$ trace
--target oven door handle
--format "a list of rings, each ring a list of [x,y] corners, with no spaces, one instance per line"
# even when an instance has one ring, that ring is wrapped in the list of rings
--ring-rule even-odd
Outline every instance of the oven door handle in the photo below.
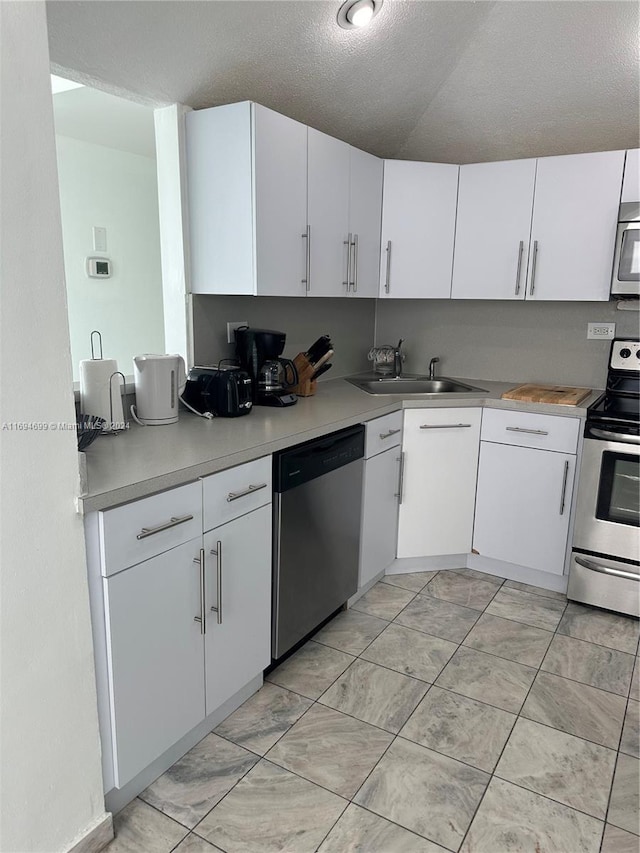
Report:
[[[607,575],[610,575],[636,581],[636,582],[640,581],[640,575],[635,573],[627,572],[621,570],[603,566],[603,565],[590,561],[578,556],[575,556],[575,562],[584,568]]]
[[[640,436],[628,435],[600,429],[594,427],[590,427],[590,434],[597,438],[631,444],[640,444]]]

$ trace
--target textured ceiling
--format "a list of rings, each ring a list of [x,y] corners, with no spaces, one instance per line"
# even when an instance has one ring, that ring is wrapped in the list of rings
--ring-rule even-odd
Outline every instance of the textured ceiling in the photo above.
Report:
[[[638,45],[640,5],[632,0],[593,2],[556,0],[478,0],[387,0],[369,29],[342,31],[334,21],[340,3],[330,0],[91,0],[51,0],[47,3],[51,59],[55,73],[151,104],[183,103],[198,108],[248,99],[256,101],[380,156],[461,163],[639,146],[639,85]]]

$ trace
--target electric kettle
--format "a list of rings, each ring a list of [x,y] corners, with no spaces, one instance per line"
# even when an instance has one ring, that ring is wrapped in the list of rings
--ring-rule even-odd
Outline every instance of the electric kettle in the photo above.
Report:
[[[142,425],[158,425],[174,423],[178,421],[179,398],[183,391],[186,383],[186,373],[184,359],[179,355],[164,355],[145,354],[134,357],[134,375],[136,402],[135,406],[131,406],[131,413],[135,421]]]

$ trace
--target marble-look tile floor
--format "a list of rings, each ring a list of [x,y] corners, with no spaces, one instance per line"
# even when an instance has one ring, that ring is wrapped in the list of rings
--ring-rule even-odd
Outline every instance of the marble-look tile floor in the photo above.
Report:
[[[116,836],[108,853],[423,853],[639,853],[640,707],[638,652],[639,621],[568,602],[562,595],[466,569],[390,576],[320,630],[303,648],[268,675],[263,687],[114,818]]]

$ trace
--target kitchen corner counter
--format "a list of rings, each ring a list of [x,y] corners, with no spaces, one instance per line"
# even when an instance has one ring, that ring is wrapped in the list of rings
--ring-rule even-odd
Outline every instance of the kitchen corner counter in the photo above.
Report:
[[[485,387],[487,394],[468,393],[404,398],[400,395],[374,396],[360,390],[342,378],[320,382],[315,397],[299,398],[295,406],[284,408],[255,407],[249,416],[208,420],[181,410],[179,423],[146,428],[133,423],[127,431],[116,436],[100,436],[86,451],[88,491],[77,499],[82,514],[105,509],[184,484],[224,469],[247,462],[319,436],[405,408],[458,407],[479,406],[584,418],[587,406],[601,393],[595,390],[579,407],[561,405],[524,403],[500,399],[502,393],[517,384],[464,379],[460,381]]]

